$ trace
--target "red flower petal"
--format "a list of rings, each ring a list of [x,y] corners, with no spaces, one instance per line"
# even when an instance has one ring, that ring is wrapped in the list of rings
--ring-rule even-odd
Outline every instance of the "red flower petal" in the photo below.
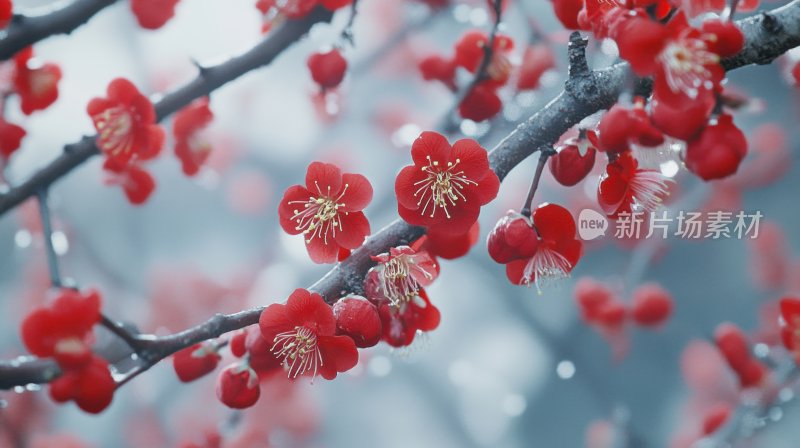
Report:
[[[342,175],[342,181],[344,185],[341,199],[337,202],[341,205],[340,210],[343,212],[357,212],[362,210],[371,202],[373,195],[373,189],[371,184],[365,176],[358,174],[346,173]]]
[[[336,197],[342,189],[342,175],[341,171],[336,165],[319,162],[312,162],[308,167],[305,181],[307,190],[315,197],[323,196],[330,197]]]
[[[348,249],[354,249],[360,247],[363,243],[367,235],[370,235],[370,226],[368,221],[363,212],[352,212],[348,214],[340,213],[338,218],[341,223],[342,231],[337,231],[335,235],[335,242],[341,246]]]
[[[336,378],[338,372],[344,372],[353,368],[358,363],[358,352],[354,341],[347,336],[318,336],[318,343],[322,360],[322,364],[319,369],[319,372],[322,377],[329,380]]]
[[[318,336],[325,335],[334,335],[336,327],[336,321],[331,306],[326,303],[319,294],[310,292],[302,288],[298,288],[289,296],[286,306],[286,310],[287,318],[294,324],[308,327],[316,330]]]

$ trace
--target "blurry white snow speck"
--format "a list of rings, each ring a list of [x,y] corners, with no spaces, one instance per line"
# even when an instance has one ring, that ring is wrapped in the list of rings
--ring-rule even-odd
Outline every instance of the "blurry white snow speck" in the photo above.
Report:
[[[63,255],[67,253],[69,249],[69,244],[68,240],[66,236],[63,232],[59,231],[54,231],[51,236],[51,240],[53,245],[54,251],[59,255]]]
[[[414,141],[418,138],[422,131],[418,125],[411,123],[409,123],[402,126],[393,133],[391,137],[391,140],[394,145],[398,147],[407,147],[413,144]]]
[[[522,414],[526,410],[527,406],[527,400],[522,395],[518,394],[508,394],[503,400],[502,406],[503,410],[508,416],[512,417],[516,417]]]
[[[679,171],[680,167],[676,161],[672,160],[660,164],[660,169],[663,175],[669,177],[674,177]]]
[[[481,8],[473,8],[470,14],[469,20],[473,26],[479,27],[484,25],[489,21],[489,17],[485,9]]]
[[[32,242],[32,236],[27,229],[21,229],[16,232],[14,239],[16,245],[21,248],[26,248],[30,246]]]
[[[574,365],[571,361],[567,360],[562,360],[564,361],[559,362],[556,368],[556,372],[559,377],[560,378],[565,380],[573,377],[576,370]]]

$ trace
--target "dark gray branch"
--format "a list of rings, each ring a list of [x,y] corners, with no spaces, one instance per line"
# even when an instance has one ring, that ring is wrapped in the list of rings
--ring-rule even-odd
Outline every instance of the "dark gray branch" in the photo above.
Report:
[[[296,21],[288,21],[253,48],[241,55],[214,66],[200,68],[198,76],[186,85],[162,97],[153,103],[159,121],[187,105],[193,100],[208,95],[218,88],[250,71],[269,64],[284,50],[305,35],[314,24],[329,21],[332,14],[323,8],[318,8],[304,18]],[[95,144],[95,136],[87,136],[78,142],[64,146],[64,153],[21,184],[12,188],[6,193],[0,196],[0,215],[17,206],[42,188],[46,188],[99,152]]]
[[[501,180],[517,165],[542,146],[551,145],[566,131],[586,117],[613,105],[622,91],[626,79],[627,64],[618,64],[605,69],[583,74],[580,57],[583,52],[581,44],[571,46],[571,60],[576,66],[569,71],[578,77],[567,80],[573,87],[562,92],[542,109],[521,124],[489,153],[490,164]],[[364,275],[374,263],[369,256],[385,252],[391,247],[409,243],[424,234],[424,229],[397,220],[372,236],[347,259],[337,265],[309,289],[322,295],[331,304],[346,292],[362,292]],[[144,362],[119,384],[122,384],[144,371],[159,361],[181,349],[202,341],[215,338],[225,333],[257,323],[263,306],[228,315],[218,314],[202,324],[169,336],[135,335],[135,349]],[[748,18],[738,22],[746,37],[745,55],[722,61],[728,70],[773,58],[800,44],[800,0],[794,0],[789,4],[770,12],[771,21],[787,33],[770,34],[764,31],[764,15]],[[0,365],[0,389],[30,383],[46,383],[59,375],[57,366],[53,361],[35,359],[19,362],[13,366],[6,363]],[[164,102],[158,116],[178,110],[180,102]],[[175,93],[187,99],[188,86]],[[194,82],[202,86],[204,82],[201,77]]]
[[[37,42],[53,35],[68,34],[79,27],[100,11],[119,0],[75,0],[69,5],[45,15],[33,16],[15,15],[0,40],[0,60],[6,60],[12,57],[21,50]]]

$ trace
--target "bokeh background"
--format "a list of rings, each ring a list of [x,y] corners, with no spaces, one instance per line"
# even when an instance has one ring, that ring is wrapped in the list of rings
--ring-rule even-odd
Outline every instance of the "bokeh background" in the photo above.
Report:
[[[628,446],[619,434],[626,433],[650,447],[667,447],[677,435],[696,433],[700,417],[691,400],[712,386],[689,379],[715,369],[714,352],[704,345],[719,322],[732,321],[749,331],[775,332],[778,318],[761,319],[775,299],[799,282],[800,179],[796,174],[798,92],[785,78],[785,59],[768,66],[743,68],[730,75],[729,87],[749,99],[735,119],[751,138],[751,158],[769,169],[754,173],[765,185],[743,190],[725,183],[700,183],[673,161],[661,166],[677,180],[673,205],[684,210],[731,208],[764,213],[763,244],[748,240],[619,242],[610,237],[591,243],[571,279],[543,292],[511,285],[485,252],[485,234],[507,209],[520,206],[536,162],[530,159],[515,169],[503,184],[498,199],[481,213],[481,239],[466,258],[442,263],[442,275],[428,292],[442,313],[441,327],[404,352],[380,346],[362,352],[358,367],[335,381],[267,388],[255,409],[235,414],[214,398],[214,374],[188,386],[180,384],[166,361],[118,391],[110,410],[91,417],[70,404],[56,408],[42,391],[4,392],[0,430],[46,446],[66,446],[48,436],[69,433],[93,447],[177,446],[214,428],[247,446],[303,447],[535,447]],[[355,26],[355,47],[345,50],[351,68],[339,93],[321,106],[304,61],[311,52],[336,41],[349,13],[339,13],[331,25],[316,26],[308,38],[286,50],[273,64],[226,85],[211,95],[213,155],[209,164],[195,179],[184,176],[168,142],[166,153],[151,166],[159,187],[145,206],[131,207],[118,187],[104,186],[100,160],[92,159],[51,188],[56,244],[64,274],[80,285],[100,287],[108,314],[160,335],[197,325],[211,315],[284,300],[294,288],[308,286],[328,270],[309,261],[300,238],[285,235],[277,224],[277,201],[285,188],[301,181],[310,160],[335,162],[372,180],[376,196],[366,212],[375,231],[396,218],[393,182],[396,172],[409,162],[409,145],[421,130],[433,129],[451,106],[452,94],[440,85],[422,81],[415,62],[433,52],[447,53],[464,30],[491,26],[484,2],[462,3],[435,13],[412,1],[363,0]],[[194,77],[193,60],[214,64],[259,42],[261,19],[251,0],[183,0],[174,19],[159,31],[140,30],[124,1],[107,8],[71,35],[54,37],[36,45],[36,56],[62,66],[59,101],[45,111],[23,118],[11,99],[8,118],[24,124],[29,134],[5,174],[10,185],[19,182],[60,154],[64,145],[94,131],[84,106],[115,77],[125,76],[154,98]],[[47,297],[47,271],[35,204],[30,203],[0,218],[0,350],[7,358],[24,353],[17,331],[24,314]],[[638,283],[656,280],[675,298],[675,314],[664,327],[654,331],[627,328],[629,353],[615,359],[611,343],[581,320],[573,298],[574,281],[587,275],[612,285],[625,300]],[[537,91],[520,94],[506,91],[504,116],[485,124],[463,123],[451,138],[473,137],[490,149],[519,122],[558,94],[565,74],[566,38],[546,0],[519,0],[510,6],[502,30],[517,40],[517,62],[528,38],[530,17],[544,30],[559,62]],[[577,211],[592,204],[601,167],[598,161],[597,174],[572,189],[559,186],[546,174],[536,202],[555,202]],[[788,403],[750,446],[784,448],[797,447],[799,409]],[[614,45],[590,44],[590,62],[595,69],[615,62]],[[61,2],[17,1],[17,7],[45,11]],[[721,389],[734,384],[729,372],[722,371]],[[110,338],[98,330],[101,345]]]

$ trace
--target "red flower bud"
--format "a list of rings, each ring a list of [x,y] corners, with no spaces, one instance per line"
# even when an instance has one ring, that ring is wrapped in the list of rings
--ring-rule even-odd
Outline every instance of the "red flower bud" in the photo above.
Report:
[[[459,106],[459,113],[462,118],[469,119],[478,122],[492,118],[502,110],[502,102],[496,92],[494,85],[485,82],[476,86],[464,99]]]
[[[532,225],[531,220],[510,209],[504,217],[499,220],[487,238],[487,246],[489,254],[496,263],[505,264],[517,260],[531,258],[536,252],[539,242],[538,236]]]
[[[574,294],[575,299],[581,311],[582,317],[586,322],[592,323],[598,321],[602,307],[607,303],[616,300],[614,293],[604,284],[587,277],[583,277],[576,284]]]
[[[743,133],[733,123],[732,117],[726,113],[718,117],[715,123],[705,128],[697,138],[688,142],[685,160],[686,165],[688,169],[706,181],[723,178],[736,173],[740,163],[747,153],[747,141]]]
[[[451,89],[455,91],[457,87],[455,83],[456,71],[456,66],[454,61],[446,59],[439,55],[431,55],[421,60],[418,65],[420,71],[424,79],[428,81],[435,80],[442,82]]]
[[[231,365],[225,368],[219,375],[216,388],[216,394],[219,400],[228,407],[235,409],[243,409],[253,406],[258,400],[260,396],[260,388],[256,372],[245,363]]]
[[[706,413],[703,421],[702,430],[703,435],[709,435],[713,433],[727,421],[731,411],[731,406],[726,403],[720,403],[713,407]]]
[[[669,293],[657,284],[646,284],[636,289],[633,293],[633,301],[631,313],[633,320],[640,325],[645,326],[654,326],[663,323],[670,315],[672,311],[672,299]]]
[[[243,357],[247,353],[247,349],[246,342],[248,336],[248,332],[245,328],[244,330],[238,332],[231,337],[229,346],[232,354],[237,357]]]
[[[556,149],[557,153],[550,157],[549,164],[550,171],[556,181],[565,186],[574,186],[586,177],[591,171],[594,166],[596,154],[596,150],[587,139],[570,138]]]
[[[179,351],[173,355],[173,367],[180,381],[185,382],[191,382],[209,373],[215,369],[221,357],[217,352],[213,344],[208,341],[203,343],[199,343]]]
[[[343,57],[338,49],[334,48],[326,52],[317,52],[312,54],[307,61],[307,65],[311,73],[312,79],[323,89],[328,89],[338,87],[344,78],[347,67],[347,60]]]
[[[627,311],[623,303],[617,300],[609,300],[597,308],[597,322],[601,325],[614,328],[618,327],[623,324],[627,314]]]
[[[375,345],[380,341],[382,334],[382,327],[381,320],[376,307],[364,298],[356,296],[351,296],[342,299],[335,303],[333,307],[333,311],[336,318],[337,334],[349,336],[359,348],[367,348]]]
[[[718,348],[730,366],[735,370],[742,368],[749,362],[751,357],[746,336],[738,327],[730,323],[724,323],[719,325],[715,331],[715,341]]]

